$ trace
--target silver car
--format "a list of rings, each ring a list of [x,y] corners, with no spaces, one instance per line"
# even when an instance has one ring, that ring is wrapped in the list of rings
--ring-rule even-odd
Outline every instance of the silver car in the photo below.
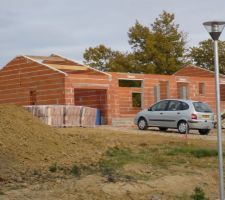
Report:
[[[202,102],[189,100],[173,99],[167,99],[158,102],[149,108],[139,112],[136,116],[134,121],[140,130],[144,130],[150,127],[159,127],[160,131],[165,131],[169,128],[174,128],[178,130],[181,134],[187,133],[187,130],[192,129],[197,129],[201,135],[207,135],[214,126],[214,115],[211,109],[207,104]]]

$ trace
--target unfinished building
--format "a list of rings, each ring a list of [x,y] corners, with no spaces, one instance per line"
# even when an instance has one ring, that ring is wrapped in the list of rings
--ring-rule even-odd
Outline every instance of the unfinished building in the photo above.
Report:
[[[105,73],[84,65],[80,64],[74,61],[55,54],[48,56],[18,56],[5,65],[0,71],[0,103],[24,105],[76,105],[97,108],[101,111],[102,121],[103,124],[116,124],[132,120],[134,115],[143,108],[147,108],[152,104],[160,99],[173,98],[185,98],[207,102],[215,111],[215,92],[214,73],[210,71],[191,65],[185,67],[172,75],[141,74],[137,74],[110,72]],[[223,110],[225,107],[225,77],[221,75],[221,104]]]

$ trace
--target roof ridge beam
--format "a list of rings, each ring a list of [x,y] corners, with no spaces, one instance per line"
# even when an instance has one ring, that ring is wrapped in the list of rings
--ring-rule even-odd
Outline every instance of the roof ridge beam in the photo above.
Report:
[[[68,74],[60,70],[50,66],[49,65],[36,60],[31,58],[32,57],[25,56],[27,55],[22,55],[22,57],[23,57],[34,62],[49,68],[50,69],[58,72],[66,76],[68,76]]]

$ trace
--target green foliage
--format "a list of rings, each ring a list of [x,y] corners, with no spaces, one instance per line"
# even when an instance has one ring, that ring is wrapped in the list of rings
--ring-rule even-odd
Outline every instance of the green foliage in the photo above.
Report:
[[[208,149],[198,148],[194,147],[196,148],[185,146],[187,147],[177,147],[168,151],[167,155],[174,155],[185,154],[189,154],[197,158],[209,157],[213,157],[217,156],[218,153],[217,150],[213,149]]]
[[[85,52],[83,56],[85,60],[84,63],[89,65],[99,70],[105,71],[109,71],[110,67],[109,65],[110,61],[113,57],[113,53],[114,54],[112,50],[101,44],[101,45],[98,46],[94,48],[91,47],[85,50]]]
[[[113,169],[116,169],[121,167],[126,164],[135,159],[135,155],[133,154],[132,154],[131,150],[127,149],[111,148],[113,149],[109,149],[106,153],[106,159],[105,159],[100,162],[100,168],[103,168],[109,171]]]
[[[179,25],[174,23],[175,18],[174,14],[171,14],[165,11],[163,11],[150,27],[145,26],[141,24],[137,21],[128,31],[128,41],[131,46],[132,52],[128,53],[118,52],[120,51],[114,51],[110,48],[100,45],[93,48],[91,47],[85,50],[84,55],[85,63],[91,66],[104,71],[118,71],[122,72],[145,73],[172,74],[184,64],[184,60],[181,60],[185,52],[185,36],[183,32],[179,31]]]
[[[179,32],[179,25],[175,24],[174,21],[175,17],[174,14],[167,13],[166,11],[163,11],[151,26],[151,29],[146,27],[142,26],[138,22],[129,30],[128,34],[130,39],[129,42],[132,46],[133,51],[134,49],[135,60],[140,61],[140,66],[146,67],[144,71],[145,73],[152,72],[159,74],[171,74],[181,67],[180,66],[185,62],[181,60],[185,52],[185,36],[183,32]],[[139,38],[137,38],[139,34]]]
[[[140,145],[133,147],[117,147],[111,148],[107,150],[102,159],[97,163],[93,165],[89,166],[81,166],[79,167],[82,174],[86,174],[101,173],[101,175],[105,177],[108,182],[126,181],[139,180],[148,180],[157,177],[159,171],[170,170],[174,170],[170,166],[187,166],[197,167],[201,169],[204,168],[208,168],[212,169],[216,164],[217,155],[217,151],[211,148],[207,148],[199,147],[198,145],[188,144],[180,142],[165,144],[165,143],[149,146],[142,143]],[[190,198],[190,194],[186,195],[184,194],[178,199],[186,199]],[[184,173],[196,173],[188,170]],[[149,171],[153,172],[155,171],[158,173],[149,173]],[[141,169],[139,170],[134,170],[132,169]],[[138,165],[138,168],[134,167]],[[76,171],[78,170],[76,166]]]
[[[159,165],[163,167],[167,161],[165,158],[164,153],[159,150],[158,148],[156,149],[152,148],[148,149],[142,149],[137,151],[133,151],[127,148],[112,148],[107,151],[104,159],[101,160],[99,164],[100,168],[105,169],[109,171],[112,170],[116,170],[122,168],[124,165],[132,163],[141,163],[146,164]]]
[[[125,181],[129,181],[134,180],[133,174],[131,175],[124,174],[121,170],[123,166],[127,164],[132,162],[133,163],[139,160],[139,155],[136,154],[129,149],[112,148],[107,151],[105,155],[107,157],[99,162],[99,169],[102,175],[106,177],[108,182],[115,182],[121,180]]]
[[[119,87],[134,87],[141,88],[142,86],[142,81],[140,80],[129,80],[121,79],[118,81]]]
[[[79,167],[75,164],[72,166],[71,173],[75,176],[80,176],[81,172]]]
[[[162,167],[167,168],[167,166],[174,162],[178,164],[179,163],[181,164],[194,159],[195,158],[207,158],[211,157],[216,158],[217,154],[217,150],[213,149],[204,148],[200,148],[193,146],[189,145],[185,145],[181,145],[176,147],[167,146],[160,146],[149,148],[143,148],[134,151],[126,148],[113,148],[108,150],[105,155],[105,158],[99,162],[100,170],[105,174],[113,173],[115,171],[122,168],[125,164],[135,163],[150,164],[157,167],[158,166]],[[171,158],[172,155],[175,158]]]
[[[202,188],[198,187],[197,186],[194,190],[194,193],[190,196],[192,200],[209,200],[209,198],[207,198],[206,199],[205,194]]]
[[[197,47],[194,47],[190,48],[189,57],[192,61],[192,63],[203,68],[214,71],[214,60],[213,45],[213,41],[210,39],[202,41],[201,41]],[[220,68],[220,72],[224,74],[225,74],[225,41],[220,41],[218,42],[219,50],[219,54]]]
[[[52,172],[56,172],[57,170],[57,163],[53,163],[50,167],[49,165],[49,171]]]
[[[141,93],[132,93],[132,106],[135,107],[141,107]]]

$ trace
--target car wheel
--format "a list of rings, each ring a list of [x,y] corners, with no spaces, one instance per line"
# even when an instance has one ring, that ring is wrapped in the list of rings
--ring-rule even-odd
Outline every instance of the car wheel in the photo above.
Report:
[[[210,129],[200,129],[198,130],[201,135],[208,135],[210,131]]]
[[[178,123],[178,130],[180,134],[185,134],[187,131],[188,127],[188,123],[186,121],[182,121]]]
[[[146,120],[144,118],[140,118],[138,121],[138,128],[141,130],[146,130],[148,126]]]
[[[167,131],[168,128],[163,127],[159,127],[159,130],[162,131]]]

